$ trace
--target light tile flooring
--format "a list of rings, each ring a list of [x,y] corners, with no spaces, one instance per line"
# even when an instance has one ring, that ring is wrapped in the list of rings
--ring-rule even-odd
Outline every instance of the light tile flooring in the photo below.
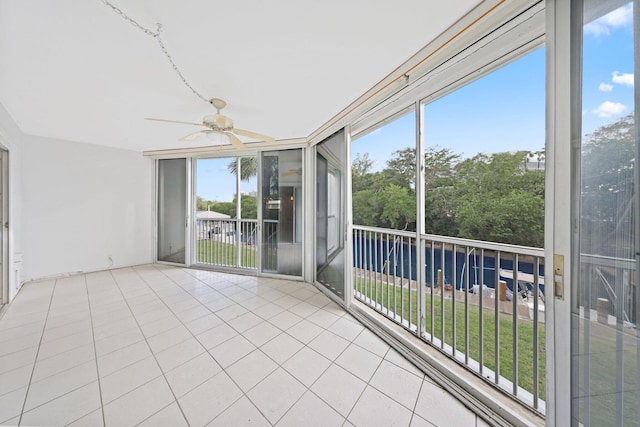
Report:
[[[0,322],[0,425],[145,426],[314,426],[477,426],[486,424],[310,284],[156,265],[140,266],[25,284]]]

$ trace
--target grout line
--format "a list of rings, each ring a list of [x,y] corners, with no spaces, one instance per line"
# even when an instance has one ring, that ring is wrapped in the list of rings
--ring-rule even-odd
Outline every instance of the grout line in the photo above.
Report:
[[[79,364],[70,367],[56,372],[48,375],[44,377],[40,378],[35,381],[33,381],[33,384],[37,384],[52,377],[66,372],[85,364],[89,363],[94,359],[90,359],[79,363]],[[57,355],[52,357],[63,355],[68,352],[76,350],[81,347],[77,347],[77,348],[72,349],[62,353],[60,353]],[[38,361],[41,362],[47,360],[51,358],[45,358]],[[88,345],[90,344],[85,344]]]
[[[51,294],[48,305],[47,309],[47,313],[42,329],[42,334],[39,341],[38,346],[34,360],[33,365],[24,399],[20,413],[18,424],[19,425],[21,424],[27,399],[28,398],[32,380],[38,358],[39,353],[47,322],[51,308],[57,283],[57,278],[53,283],[51,290]]]
[[[362,332],[362,331],[352,340],[350,341],[334,333],[327,328],[331,326],[339,320],[339,317],[326,328],[309,321],[310,322],[319,327],[325,331],[334,335],[339,338],[343,339],[349,343],[335,358],[334,360],[329,359],[309,346],[308,344],[313,341],[313,339],[308,343],[304,343],[299,340],[295,337],[290,334],[286,331],[282,331],[275,337],[263,344],[264,345],[273,340],[282,334],[285,334],[302,344],[302,347],[297,351],[281,363],[274,360],[267,354],[262,351],[260,347],[256,348],[278,365],[278,368],[271,372],[263,379],[251,388],[247,393],[252,390],[265,380],[269,376],[279,368],[292,377],[301,384],[307,390],[296,399],[284,413],[276,422],[276,424],[283,419],[302,398],[308,391],[313,394],[341,417],[343,418],[346,423],[347,418],[343,416],[339,411],[311,390],[311,388],[326,372],[333,364],[343,369],[344,369],[334,361],[350,346],[348,345],[353,344],[358,345],[353,342]],[[329,364],[320,374],[314,381],[310,386],[307,386],[301,381],[292,373],[287,370],[283,365],[294,357],[304,349],[305,348],[316,353],[320,356],[328,360]],[[302,320],[288,328],[290,329],[305,320],[308,321],[306,317],[299,316]],[[252,402],[253,406],[260,412],[262,412],[253,402],[247,394],[247,399]],[[309,315],[309,316],[315,313],[320,310],[324,309],[324,305]],[[323,333],[321,331],[314,339]],[[283,311],[288,311],[288,309],[283,309]],[[269,420],[265,415],[265,419]],[[304,302],[304,299],[299,301]],[[356,404],[359,399],[356,400]],[[378,357],[380,356],[373,354]],[[367,351],[369,350],[363,349]],[[359,379],[361,378],[355,377]]]
[[[178,399],[170,385],[169,381],[167,380],[166,375],[157,359],[156,355],[153,349],[150,345],[140,326],[139,322],[119,284],[117,278],[112,274],[114,273],[110,271],[112,279],[119,290],[137,325],[144,338],[144,340],[147,345],[166,384],[174,398],[174,401],[177,405],[188,426],[190,424],[181,406],[178,401]],[[135,268],[133,266],[132,269],[144,284],[148,288],[161,300],[162,300],[155,291]],[[178,319],[185,329],[191,334],[191,333],[186,327],[183,322]],[[168,305],[163,300],[162,302],[170,309]],[[156,411],[152,416],[158,413],[160,411]]]
[[[418,394],[416,398],[416,403],[415,401],[414,406],[412,411],[412,415],[410,421],[410,426],[413,421],[414,417],[417,416],[420,418],[423,418],[416,414],[416,410],[420,396],[422,392],[422,389],[424,386],[425,381],[423,377],[423,379],[421,383],[420,388],[418,392]]]
[[[84,384],[66,392],[55,397],[47,401],[37,405],[27,411],[28,412],[30,412],[34,410],[50,403],[60,398],[68,395],[95,382],[97,382],[97,380],[95,380],[88,383]],[[94,412],[99,409],[95,409],[93,410],[87,414],[82,415],[80,418],[90,414],[90,413]],[[77,419],[72,421],[71,422],[71,423],[77,421]]]
[[[146,418],[135,425],[136,426],[138,426],[146,422],[150,419],[156,415],[169,407],[175,403],[176,405],[178,401],[173,401],[162,408],[156,412],[150,415]],[[152,380],[142,385],[145,385],[160,377],[157,377]],[[188,420],[187,423],[188,425]]]
[[[83,344],[77,345],[64,351],[42,358],[40,361],[45,361],[71,351],[77,350],[82,347],[88,345],[89,345],[89,343],[85,343]],[[70,337],[74,335],[78,335],[87,332],[81,332],[76,334],[72,334],[63,338],[67,338]],[[49,344],[53,341],[46,341],[48,342],[44,342],[41,344]],[[52,340],[55,341],[57,340]]]
[[[269,423],[268,419],[266,416],[251,400],[247,394],[243,390],[235,380],[227,373],[227,369],[218,363],[210,352],[191,331],[187,328],[194,338],[202,345],[206,352],[218,366],[220,366],[221,370],[218,374],[214,375],[214,377],[223,372],[229,379],[238,389],[241,393],[241,395],[227,407],[223,410],[215,417],[207,422],[207,424],[219,417],[223,414],[231,407],[237,403],[243,397],[247,398],[256,409],[263,417]],[[215,312],[205,305],[201,303],[204,306],[214,315],[220,319],[223,323],[235,331],[238,334],[235,336],[240,336],[245,339],[248,339],[241,334],[241,333],[236,330],[223,319],[216,315]],[[184,288],[163,271],[158,270],[166,277],[173,282],[174,285],[179,287],[184,290]],[[246,357],[254,351],[256,350],[260,350],[260,348],[254,345],[255,349],[251,352],[229,366],[231,366]],[[210,286],[198,278],[193,276],[191,276],[200,282],[205,284],[206,286]],[[223,344],[233,338],[230,338],[218,344],[218,346]],[[239,306],[243,308],[240,304],[230,299],[233,303],[235,305]],[[194,388],[194,389],[198,387],[211,379],[207,379],[202,383]],[[176,402],[181,411],[182,411],[181,405],[180,405],[176,398]],[[214,329],[218,326],[221,326],[222,324],[209,329],[208,331]],[[230,281],[231,285],[229,286],[238,286]],[[138,273],[142,280],[146,282],[144,278]],[[182,269],[176,268],[176,270],[181,271],[185,271]],[[224,297],[229,298],[229,297],[221,293]],[[178,318],[185,327],[187,326],[179,319]],[[187,394],[194,390],[192,388]],[[279,333],[283,333],[282,331]],[[265,354],[265,356],[269,356]],[[276,364],[278,363],[274,361]],[[278,329],[280,328],[275,327]],[[229,307],[224,307],[227,308]]]
[[[369,379],[366,382],[356,375],[355,376],[366,384],[364,388],[360,394],[351,408],[345,419],[348,420],[349,416],[353,413],[353,411],[360,401],[368,387],[373,387],[376,391],[377,389],[370,384],[371,381],[378,370],[382,364],[384,358],[380,358],[380,360],[376,368]],[[362,332],[362,330],[350,343],[350,345],[353,344],[359,347],[358,345],[353,342]],[[343,352],[343,354],[349,347],[348,345]],[[379,357],[375,353],[374,356]],[[366,348],[365,351],[369,351]],[[389,398],[388,396],[384,395],[384,396]]]
[[[216,361],[222,370],[221,373],[224,373],[234,384],[240,391],[242,393],[241,396],[211,420],[208,422],[211,422],[219,417],[226,412],[229,408],[235,404],[244,396],[253,406],[264,418],[267,422],[271,423],[266,415],[262,410],[256,406],[248,395],[248,391],[249,392],[268,377],[279,368],[291,376],[291,374],[283,368],[281,364],[274,360],[262,351],[260,347],[256,346],[250,341],[249,342],[256,348],[250,352],[239,359],[226,368],[221,365]],[[236,381],[227,373],[227,369],[237,363],[251,354],[256,350],[259,351],[276,364],[278,367],[268,374],[268,375],[246,392],[242,389]],[[277,335],[270,340],[263,344],[264,345],[269,342],[273,340],[282,334],[286,334],[286,331],[284,331],[278,327],[272,324],[265,319],[264,320],[273,326],[280,331]],[[242,333],[238,331],[226,321],[224,319],[220,318],[222,322],[234,330],[238,334],[235,336],[240,336],[245,339],[247,339]],[[232,307],[233,305],[241,307],[249,312],[254,312],[246,308],[239,302],[236,301],[223,294],[222,295],[230,299],[233,303]],[[272,301],[268,301],[268,303],[274,304],[283,310],[279,314],[289,310],[285,308],[278,305]],[[166,277],[178,286],[183,289],[177,282],[167,275],[165,274]],[[215,362],[215,358],[210,354],[209,350],[205,346],[206,351],[212,358]],[[198,278],[194,277],[197,281],[204,283],[208,286],[210,286]],[[303,393],[289,409],[294,406],[304,393]],[[296,338],[288,334],[286,335],[299,342]],[[218,345],[218,346],[223,344],[233,338],[228,339]],[[301,383],[304,387],[308,389],[304,384],[294,377],[297,381]],[[232,282],[229,282],[233,284],[230,286],[240,286]],[[303,348],[307,345],[302,342]],[[284,363],[292,357],[293,355],[283,362]],[[186,271],[181,269],[176,269],[180,271]],[[243,290],[251,293],[253,293],[245,289]],[[212,314],[216,315],[215,312],[212,311]],[[283,296],[290,295],[288,294],[284,294]],[[194,338],[198,339],[197,338],[194,334]],[[253,294],[257,297],[259,295]],[[209,330],[214,329],[213,327]],[[164,274],[164,271],[161,272]],[[294,355],[298,353],[296,352]],[[302,317],[301,322],[303,318]]]
[[[327,402],[326,402],[311,390],[311,388],[328,370],[335,362],[330,360],[307,345],[305,344],[301,349],[292,356],[285,361],[280,367],[304,386],[306,390],[285,412],[278,420],[276,423],[282,420],[304,396],[308,391],[314,395],[320,400],[322,401],[346,421],[346,417],[344,417],[332,406]],[[305,347],[312,351],[316,353],[330,362],[329,364],[318,376],[311,384],[310,386],[307,386],[303,383],[292,373],[287,370],[283,365],[290,360],[296,355],[301,352]]]
[[[100,400],[100,407],[102,418],[103,427],[106,425],[106,422],[104,410],[104,403],[102,391],[102,386],[101,382],[100,371],[98,363],[98,359],[96,343],[94,330],[93,319],[93,315],[91,307],[91,300],[89,294],[89,290],[86,275],[83,275],[84,279],[84,284],[89,312],[89,319],[91,326],[91,332],[94,354],[94,359],[96,370],[98,385]]]
[[[25,363],[18,366],[14,366],[7,370],[2,372],[0,372],[0,375],[3,375],[14,370],[23,368],[34,362],[27,360],[23,360],[23,361],[19,363]],[[38,344],[34,344],[34,345],[0,356],[0,360],[1,359],[8,356],[14,355],[21,352],[24,352],[33,348],[36,348],[36,353]],[[7,393],[2,393],[0,396],[1,396]],[[36,354],[34,354],[35,358]]]

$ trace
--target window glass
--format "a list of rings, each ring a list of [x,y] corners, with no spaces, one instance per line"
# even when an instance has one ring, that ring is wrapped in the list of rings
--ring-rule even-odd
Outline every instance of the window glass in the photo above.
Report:
[[[197,159],[196,165],[196,262],[202,264],[253,269],[257,268],[256,246],[257,234],[257,163],[255,157]],[[240,199],[237,193],[238,183],[238,173],[240,180]],[[238,207],[240,207],[240,218],[238,218]]]
[[[582,37],[582,61],[577,68],[582,70],[581,98],[576,98],[574,120],[581,124],[577,156],[579,169],[574,191],[578,198],[577,215],[579,231],[574,241],[575,260],[578,266],[574,279],[574,298],[572,324],[572,391],[572,415],[574,424],[593,425],[638,425],[639,371],[637,324],[638,297],[636,276],[637,246],[634,225],[637,205],[635,165],[638,142],[635,129],[633,2],[609,1],[584,1]]]
[[[545,49],[539,49],[439,99],[424,106],[425,182],[425,231],[429,233],[487,241],[538,247],[543,246],[544,216],[545,76]]]
[[[360,225],[412,231],[416,231],[416,207],[415,184],[416,180],[415,165],[415,113],[412,111],[393,121],[385,124],[352,141],[352,205],[354,225]]]
[[[172,262],[182,264],[186,263],[185,240],[187,180],[186,169],[186,159],[163,159],[158,161],[158,224],[157,255],[158,261]]]

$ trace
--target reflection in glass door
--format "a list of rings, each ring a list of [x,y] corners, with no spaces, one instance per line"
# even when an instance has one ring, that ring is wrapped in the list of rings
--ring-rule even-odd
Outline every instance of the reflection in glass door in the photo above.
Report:
[[[302,240],[303,213],[302,184],[302,150],[286,150],[273,152],[263,153],[261,166],[262,224],[261,272],[294,276],[302,276],[302,255],[303,251]]]
[[[573,191],[576,196],[574,210],[578,227],[573,246],[575,271],[573,284],[572,329],[572,424],[599,426],[640,426],[640,342],[638,331],[640,296],[637,287],[638,243],[638,197],[636,193],[639,178],[636,166],[638,150],[637,112],[635,105],[634,70],[638,67],[634,51],[637,44],[634,40],[634,14],[639,8],[639,3],[614,0],[578,2],[583,11],[582,44],[582,56],[573,68],[581,71],[582,80],[580,98],[575,98],[573,120],[578,125],[574,139],[581,143],[577,148],[575,166],[578,171]]]
[[[157,225],[157,261],[185,264],[186,260],[186,236],[187,218],[186,214],[187,200],[187,159],[162,159],[157,161],[158,210]]]

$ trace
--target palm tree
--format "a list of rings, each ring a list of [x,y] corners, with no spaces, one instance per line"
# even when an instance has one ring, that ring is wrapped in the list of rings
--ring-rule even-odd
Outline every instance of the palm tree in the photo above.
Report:
[[[241,180],[248,181],[253,177],[257,175],[257,159],[254,155],[253,157],[240,157],[241,174]],[[237,172],[237,158],[230,162],[227,168],[231,174],[235,175]]]

